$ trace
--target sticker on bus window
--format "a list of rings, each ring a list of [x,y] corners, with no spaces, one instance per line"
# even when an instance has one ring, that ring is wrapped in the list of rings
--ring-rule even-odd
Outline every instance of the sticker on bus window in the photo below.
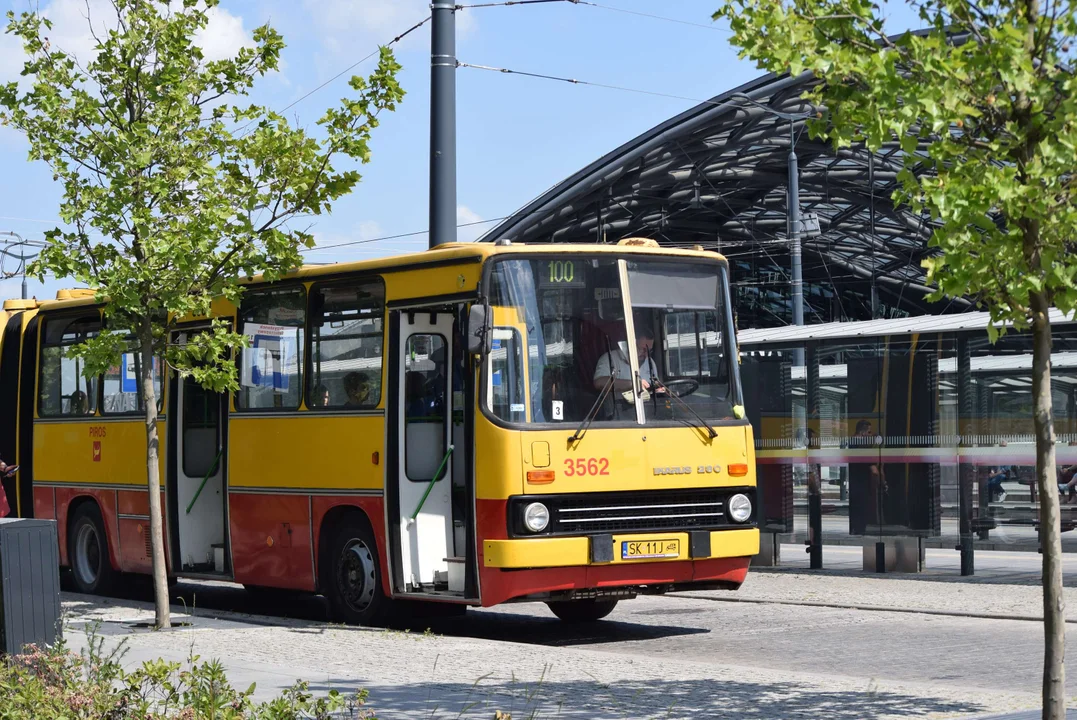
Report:
[[[511,403],[510,408],[511,412],[525,412],[525,405],[522,403]]]
[[[270,388],[278,392],[288,392],[290,376],[298,374],[295,333],[295,328],[285,326],[249,323],[244,325],[244,333],[250,340],[250,345],[241,353],[244,359],[241,376],[241,386]]]
[[[557,400],[553,400],[551,403],[551,411],[552,419],[556,421],[563,421],[563,401]]]

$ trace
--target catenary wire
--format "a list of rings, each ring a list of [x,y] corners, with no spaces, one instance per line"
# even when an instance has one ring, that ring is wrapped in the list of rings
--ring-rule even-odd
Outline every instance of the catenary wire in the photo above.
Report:
[[[708,25],[647,13],[625,9],[588,1],[589,0],[567,0],[576,4],[589,6],[609,11],[617,12],[652,19],[726,33],[731,32],[725,28],[714,25]]]
[[[277,112],[282,114],[293,107],[329,85],[355,68],[364,63],[379,53],[383,47],[390,47],[431,20],[431,16],[428,16],[395,37],[383,46],[379,47],[354,63],[292,102]],[[241,133],[256,120],[251,120],[237,130],[237,134]]]
[[[556,81],[573,84],[634,93],[711,105],[718,106],[725,104],[716,101],[639,89],[550,75],[535,73],[457,61],[457,67],[475,69]]]
[[[417,236],[427,234],[429,230],[416,231],[359,240],[301,249],[300,252],[311,252],[372,243],[383,241]],[[460,224],[456,226],[458,229],[496,222],[506,219],[509,216],[505,216]]]

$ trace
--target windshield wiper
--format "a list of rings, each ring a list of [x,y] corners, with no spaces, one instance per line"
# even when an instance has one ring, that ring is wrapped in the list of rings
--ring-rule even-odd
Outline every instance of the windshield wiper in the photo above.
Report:
[[[684,408],[699,421],[700,425],[696,426],[701,429],[705,429],[709,434],[710,439],[716,438],[717,434],[713,427],[698,414],[690,405],[677,395],[672,392],[666,385],[656,378],[652,378],[651,385],[661,388],[666,390],[666,395],[672,397]]]
[[[568,441],[570,445],[582,439],[605,399],[614,385],[616,380],[616,373],[614,369],[612,354],[612,347],[607,335],[606,342],[608,350],[607,355],[609,362],[610,375],[607,381],[595,402]]]

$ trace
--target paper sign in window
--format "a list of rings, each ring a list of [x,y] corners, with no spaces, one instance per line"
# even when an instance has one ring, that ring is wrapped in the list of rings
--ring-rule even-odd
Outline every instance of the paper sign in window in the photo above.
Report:
[[[284,326],[247,323],[244,327],[244,333],[249,339],[249,347],[243,351],[244,362],[242,367],[241,384],[246,387],[271,388],[277,392],[288,392],[290,377],[298,374],[295,333],[297,328]]]

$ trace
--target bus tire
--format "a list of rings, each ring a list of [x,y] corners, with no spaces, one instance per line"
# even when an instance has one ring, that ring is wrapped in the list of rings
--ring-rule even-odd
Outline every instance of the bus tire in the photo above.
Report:
[[[328,545],[325,591],[329,603],[332,618],[338,622],[357,625],[377,625],[388,619],[390,600],[384,596],[382,585],[382,570],[379,566],[377,546],[372,532],[366,522],[341,522],[332,531]]]
[[[552,601],[547,603],[550,610],[562,621],[570,623],[582,623],[598,621],[609,615],[617,605],[618,599],[600,599],[592,598],[579,600],[563,601]]]
[[[111,564],[109,553],[108,542],[99,508],[94,502],[87,502],[78,507],[72,519],[68,540],[68,555],[76,588],[79,592],[89,594],[108,594],[113,590],[117,574]]]

